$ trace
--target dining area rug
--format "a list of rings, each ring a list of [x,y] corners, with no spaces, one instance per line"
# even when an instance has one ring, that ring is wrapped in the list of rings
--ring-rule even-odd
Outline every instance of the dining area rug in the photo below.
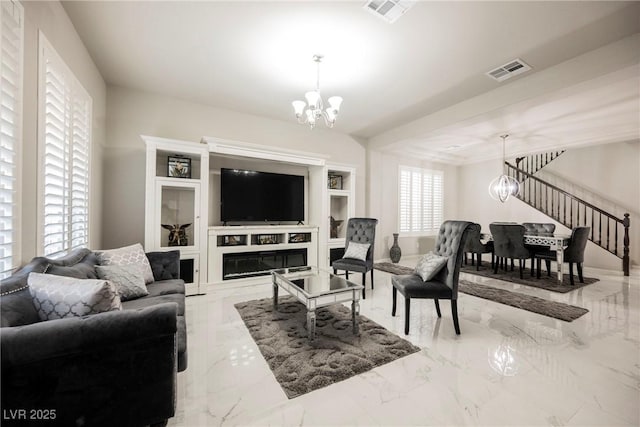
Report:
[[[557,279],[557,272],[552,270],[550,276],[548,276],[544,264],[541,276],[538,280],[535,275],[531,277],[531,270],[527,268],[523,268],[523,277],[521,280],[517,261],[512,272],[510,266],[505,270],[499,269],[498,273],[494,273],[489,262],[484,262],[476,271],[476,266],[462,263],[461,272],[494,279],[502,280],[523,285],[539,288],[554,292],[565,293],[572,291],[599,281],[600,279],[583,276],[584,283],[580,282],[576,273],[574,270],[574,285],[571,285],[569,274],[564,274],[562,284]]]
[[[570,322],[589,312],[587,309],[560,302],[547,300],[542,298],[508,290],[494,287],[459,279],[459,292],[528,311],[550,317],[565,321]],[[393,274],[413,274],[414,269],[410,267],[384,262],[374,264],[374,269]]]
[[[359,336],[353,334],[350,308],[337,304],[316,310],[316,338],[312,342],[308,339],[306,323],[306,308],[290,295],[279,298],[278,308],[274,311],[272,298],[248,301],[235,304],[237,310],[274,375],[289,399],[293,398],[343,380],[419,351],[420,348],[394,334],[375,322],[362,315],[358,315]]]

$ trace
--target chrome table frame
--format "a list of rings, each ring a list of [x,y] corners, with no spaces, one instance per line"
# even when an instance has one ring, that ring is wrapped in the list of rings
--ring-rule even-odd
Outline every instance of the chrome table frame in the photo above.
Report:
[[[316,309],[335,304],[351,301],[352,321],[354,336],[359,334],[357,319],[359,308],[360,292],[364,287],[349,281],[328,271],[321,270],[316,267],[295,267],[283,269],[272,270],[273,300],[273,308],[277,309],[279,288],[286,291],[306,307],[307,313],[307,325],[309,340],[315,340],[316,314]],[[317,286],[316,290],[304,289],[292,282],[299,279],[315,281],[312,285]]]
[[[549,247],[555,245],[556,249],[557,275],[557,279],[560,284],[563,283],[564,267],[564,248],[570,243],[570,236],[566,235],[540,236],[542,235],[524,235],[524,243],[530,245],[545,246]]]

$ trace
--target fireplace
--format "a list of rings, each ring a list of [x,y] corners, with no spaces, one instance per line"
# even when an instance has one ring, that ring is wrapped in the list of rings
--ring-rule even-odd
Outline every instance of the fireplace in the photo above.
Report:
[[[301,249],[273,250],[254,252],[233,253],[223,254],[223,280],[236,279],[270,274],[270,270],[279,268],[303,266],[307,266],[307,248]]]

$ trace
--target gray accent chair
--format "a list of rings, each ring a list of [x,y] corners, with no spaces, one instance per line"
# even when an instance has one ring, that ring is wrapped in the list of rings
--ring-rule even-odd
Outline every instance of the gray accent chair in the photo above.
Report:
[[[564,250],[563,257],[563,261],[569,263],[569,268],[570,282],[572,286],[574,285],[573,264],[576,264],[580,283],[584,283],[583,272],[584,253],[588,239],[589,239],[590,227],[583,226],[585,227],[575,227],[572,231],[570,243]],[[547,264],[547,272],[550,276],[550,261],[558,259],[556,251],[548,251],[544,253],[538,253],[535,255],[537,260],[537,277],[540,278],[541,260],[544,259]]]
[[[476,270],[479,270],[482,260],[482,253],[491,253],[491,267],[494,268],[494,245],[493,241],[489,241],[486,243],[482,243],[481,238],[481,225],[474,223],[469,227],[469,234],[465,244],[464,253],[465,251],[465,264],[467,263],[466,254],[471,252],[471,264],[476,266]],[[473,260],[475,255],[475,261]]]
[[[497,274],[500,263],[506,267],[506,259],[511,259],[513,268],[513,259],[519,259],[519,268],[520,278],[523,279],[523,269],[527,258],[531,260],[531,274],[533,277],[534,271],[534,253],[524,245],[525,226],[517,224],[491,223],[490,228],[494,243],[494,251],[496,259],[494,266],[494,273]]]
[[[426,282],[417,274],[392,276],[392,316],[396,315],[396,307],[397,291],[405,297],[405,334],[409,334],[410,316],[410,302],[411,298],[424,299],[433,299],[438,317],[441,317],[439,303],[440,299],[450,300],[455,332],[459,335],[460,331],[457,310],[458,284],[460,270],[464,254],[465,242],[469,234],[469,230],[473,223],[466,221],[445,221],[441,226],[438,234],[433,252],[437,255],[449,257],[446,265],[436,274],[434,278]]]
[[[347,223],[345,252],[348,248],[351,241],[366,244],[370,244],[365,261],[351,258],[341,258],[332,262],[331,266],[335,275],[340,270],[344,270],[346,279],[348,279],[350,271],[362,273],[362,283],[363,287],[362,294],[364,300],[366,296],[365,290],[366,286],[366,273],[371,270],[371,288],[374,289],[374,279],[373,260],[376,226],[379,220],[372,218],[350,218]]]

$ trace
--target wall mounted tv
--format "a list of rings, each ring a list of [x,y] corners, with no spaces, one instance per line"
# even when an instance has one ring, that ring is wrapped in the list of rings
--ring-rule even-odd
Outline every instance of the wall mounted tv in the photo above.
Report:
[[[255,171],[221,168],[221,218],[222,222],[240,221],[244,222],[285,221],[304,221],[304,176],[272,173]]]

